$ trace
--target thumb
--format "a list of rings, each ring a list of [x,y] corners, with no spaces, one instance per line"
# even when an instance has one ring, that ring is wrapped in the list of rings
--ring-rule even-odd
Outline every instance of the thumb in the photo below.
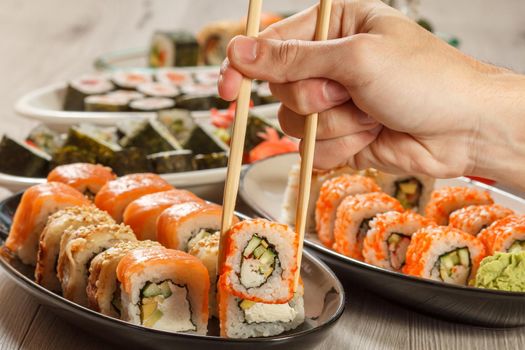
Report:
[[[348,78],[347,68],[352,66],[353,46],[363,46],[354,44],[359,41],[358,36],[368,34],[359,34],[351,37],[321,42],[317,41],[285,40],[286,41],[240,36],[235,37],[230,43],[228,49],[228,58],[232,66],[245,76],[254,79],[266,80],[272,83],[284,83],[313,78],[327,78],[338,81],[343,77]]]

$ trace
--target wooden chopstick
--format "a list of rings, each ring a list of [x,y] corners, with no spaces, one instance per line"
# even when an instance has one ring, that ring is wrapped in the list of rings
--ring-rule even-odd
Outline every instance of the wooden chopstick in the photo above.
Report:
[[[295,289],[297,289],[300,276],[301,265],[308,205],[310,194],[314,155],[318,118],[318,113],[307,115],[305,123],[305,134],[303,140],[303,148],[301,154],[301,161],[298,198],[296,215],[295,228],[299,238],[299,244],[297,256],[297,264],[298,268],[295,277]],[[332,4],[332,0],[320,0],[314,40],[319,41],[327,40],[330,21],[330,17]]]
[[[229,153],[227,173],[224,190],[223,201],[223,207],[219,248],[219,272],[224,260],[224,251],[223,247],[225,239],[225,235],[232,225],[237,196],[242,163],[245,139],[252,87],[252,80],[244,77],[242,80],[237,100]],[[246,35],[250,37],[257,37],[259,30],[262,6],[262,0],[250,0],[246,28]]]

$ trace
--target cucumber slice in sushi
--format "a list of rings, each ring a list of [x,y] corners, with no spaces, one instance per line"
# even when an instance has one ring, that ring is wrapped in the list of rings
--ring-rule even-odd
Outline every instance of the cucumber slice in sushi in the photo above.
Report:
[[[467,248],[459,248],[440,256],[438,260],[439,266],[439,274],[441,279],[445,282],[464,285],[466,284],[471,271],[470,260],[470,254]]]

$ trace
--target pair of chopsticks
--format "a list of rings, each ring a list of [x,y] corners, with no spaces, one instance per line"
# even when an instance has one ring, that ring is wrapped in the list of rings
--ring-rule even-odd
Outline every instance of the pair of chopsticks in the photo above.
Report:
[[[232,225],[240,177],[249,108],[252,84],[252,80],[244,77],[241,84],[237,101],[232,133],[223,201],[223,207],[219,253],[219,264],[224,261],[223,244],[225,235]],[[297,289],[300,276],[300,270],[307,214],[308,202],[310,195],[311,180],[318,119],[318,113],[306,116],[305,133],[301,155],[301,161],[299,189],[295,228],[299,238],[299,244],[297,256],[297,264],[298,268],[295,278],[295,285]],[[332,0],[320,0],[320,3],[315,32],[315,41],[327,40]],[[257,37],[259,30],[260,18],[262,7],[262,0],[250,0],[246,31],[246,36]]]

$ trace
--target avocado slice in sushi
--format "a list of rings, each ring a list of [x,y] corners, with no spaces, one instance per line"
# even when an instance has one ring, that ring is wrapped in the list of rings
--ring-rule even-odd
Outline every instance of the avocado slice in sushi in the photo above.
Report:
[[[149,155],[147,157],[151,165],[152,170],[156,173],[159,174],[171,173],[189,171],[193,170],[192,160],[193,158],[193,152],[190,150],[176,150],[174,151],[161,152]]]
[[[49,169],[51,158],[48,154],[36,148],[17,141],[4,134],[0,143],[0,157],[2,160],[0,163],[0,172],[12,175],[30,177],[46,177]]]
[[[395,182],[395,192],[394,197],[402,204],[405,209],[410,209],[415,208],[419,206],[419,202],[422,192],[423,187],[421,183],[418,179],[412,177],[407,179]]]
[[[142,148],[147,154],[151,154],[168,151],[179,150],[182,148],[178,141],[172,136],[166,126],[157,120],[151,119],[147,119],[140,123],[134,131],[120,140],[120,145],[125,148],[134,147]]]
[[[467,283],[471,268],[470,263],[470,254],[468,248],[458,248],[440,256],[438,261],[439,265],[439,274],[441,279],[445,282],[463,285]]]

